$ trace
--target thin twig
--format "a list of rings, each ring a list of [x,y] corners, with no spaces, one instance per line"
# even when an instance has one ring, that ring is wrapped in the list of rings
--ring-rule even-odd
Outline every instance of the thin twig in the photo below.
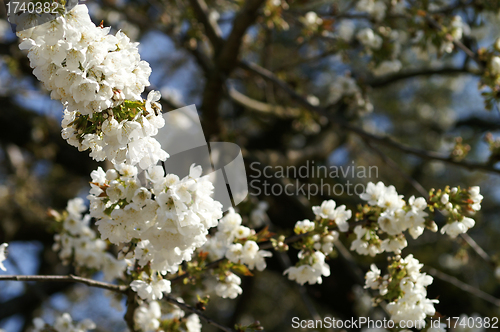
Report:
[[[310,317],[314,320],[322,319],[307,292],[306,286],[293,282],[298,290],[299,294],[304,305],[309,313]],[[287,269],[291,266],[291,262],[289,257],[285,252],[280,252],[277,256],[282,266],[283,270]]]
[[[369,141],[364,141],[368,146],[379,155],[384,162],[386,164],[392,168],[396,171],[418,192],[425,198],[428,199],[428,193],[422,185],[417,181],[403,171],[400,166],[378,148],[372,145]]]
[[[500,299],[496,298],[489,294],[483,291],[463,282],[456,278],[429,266],[425,267],[429,274],[437,278],[447,282],[463,290],[495,305],[500,307]]]
[[[236,332],[236,331],[228,327],[222,325],[217,322],[206,316],[205,316],[203,312],[193,307],[181,302],[177,301],[176,299],[169,295],[168,294],[165,298],[167,301],[177,306],[185,311],[187,311],[193,313],[197,315],[207,323],[216,327],[223,331],[230,332]]]
[[[67,282],[82,283],[87,285],[91,287],[96,287],[106,289],[112,291],[121,293],[125,293],[129,287],[125,285],[116,285],[95,280],[81,277],[74,275],[9,275],[0,275],[0,281],[27,281],[50,282]]]
[[[188,272],[186,272],[184,273],[168,280],[172,281],[170,282],[173,284],[181,282],[182,280],[190,276]],[[218,265],[224,261],[225,261],[225,258],[221,258],[221,259],[216,260],[206,265],[204,268],[208,270],[209,269],[213,269],[218,267]]]
[[[476,62],[480,69],[483,70],[484,68],[484,63],[480,60],[479,59],[475,53],[461,42],[461,41],[454,38],[450,35],[448,35],[448,38],[450,38],[455,46],[460,49]],[[443,27],[435,20],[429,15],[426,15],[425,18],[430,25],[437,30],[442,31]]]
[[[365,282],[365,275],[359,266],[349,250],[345,247],[341,241],[337,240],[334,243],[335,247],[340,255],[346,262],[358,284],[363,285]],[[386,308],[387,304],[385,300],[379,303],[380,306],[389,317],[390,315]],[[369,288],[368,291],[372,297],[376,297],[377,295],[375,291]]]
[[[471,236],[466,233],[462,233],[461,236],[477,254],[482,258],[488,263],[494,267],[496,266],[495,264],[489,255],[479,246],[475,240],[470,237]]]

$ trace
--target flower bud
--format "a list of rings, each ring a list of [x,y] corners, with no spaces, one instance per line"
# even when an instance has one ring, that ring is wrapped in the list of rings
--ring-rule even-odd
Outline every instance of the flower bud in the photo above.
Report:
[[[449,196],[448,194],[444,194],[442,195],[440,200],[442,204],[447,204],[449,201]]]
[[[436,223],[434,221],[430,220],[431,221],[427,221],[425,225],[429,230],[433,232],[437,232],[438,231],[438,227]]]

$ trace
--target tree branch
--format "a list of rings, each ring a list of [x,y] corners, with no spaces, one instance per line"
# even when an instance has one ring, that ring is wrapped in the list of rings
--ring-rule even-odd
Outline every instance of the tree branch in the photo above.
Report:
[[[221,43],[212,36],[214,50],[214,66],[206,75],[207,80],[204,88],[202,102],[200,108],[202,115],[202,122],[205,134],[208,141],[213,136],[219,136],[224,130],[218,111],[220,103],[222,99],[225,80],[236,66],[243,38],[248,28],[253,24],[257,17],[258,10],[265,0],[247,0],[238,14],[236,15],[232,29],[227,39]],[[210,30],[210,24],[207,23],[209,20],[207,11],[202,8],[197,13],[201,22],[205,22],[205,29]],[[200,5],[200,0],[196,1],[192,0],[192,3],[196,6]]]
[[[129,287],[124,285],[116,285],[108,283],[98,281],[73,275],[63,276],[65,275],[0,275],[0,281],[27,281],[50,282],[67,282],[82,283],[87,285],[91,287],[103,288],[108,290],[121,293],[125,293]]]
[[[338,53],[338,48],[333,48],[335,49],[330,49],[320,54],[306,58],[303,58],[294,62],[293,62],[286,64],[281,65],[277,67],[273,68],[273,71],[277,72],[285,70],[307,63],[316,61],[321,60],[330,56]]]
[[[325,110],[319,107],[313,105],[308,102],[306,98],[303,97],[299,94],[291,87],[285,82],[280,79],[270,71],[254,63],[245,61],[240,61],[240,66],[245,69],[258,75],[272,82],[279,87],[290,96],[294,100],[300,105],[306,109],[310,110],[310,111],[323,113]]]
[[[328,157],[328,155],[340,145],[340,139],[338,133],[334,130],[323,130],[315,137],[310,142],[310,144],[302,148],[288,149],[282,152],[273,149],[255,150],[250,151],[246,150],[242,150],[245,159],[250,154],[256,157],[263,164],[274,166],[282,166],[299,165],[313,158],[323,159]],[[332,125],[327,129],[334,129]]]
[[[466,2],[458,0],[456,4],[450,5],[442,8],[435,11],[431,12],[431,14],[451,14],[454,10],[465,8],[471,5],[474,5],[475,0],[471,0],[466,3]]]
[[[237,64],[237,60],[244,35],[249,27],[254,23],[257,18],[257,14],[258,10],[265,0],[247,0],[242,9],[235,17],[233,27],[218,57],[218,63],[224,73],[228,74]]]
[[[476,75],[480,74],[480,72],[465,68],[443,67],[445,68],[427,68],[401,72],[395,74],[389,75],[379,78],[374,79],[366,83],[369,86],[373,88],[378,88],[387,86],[398,81],[416,77],[421,76],[443,75],[456,74],[472,74]]]
[[[273,115],[282,118],[296,118],[300,114],[300,110],[295,108],[285,107],[278,105],[273,105],[261,102],[251,98],[239,92],[235,88],[230,88],[228,92],[229,96],[232,100],[238,104],[251,110],[259,113]]]
[[[139,307],[138,303],[136,299],[136,293],[130,288],[129,287],[126,291],[127,300],[126,301],[126,305],[127,309],[124,315],[124,320],[125,320],[130,331],[136,332],[134,317],[135,310]]]
[[[270,71],[261,67],[256,64],[247,62],[241,62],[240,65],[244,68],[267,79],[272,81],[284,91],[290,95],[290,97],[303,107],[313,112],[326,117],[331,123],[355,134],[364,139],[367,139],[388,147],[399,150],[405,153],[414,155],[426,160],[437,160],[471,170],[480,170],[496,174],[500,174],[500,170],[488,164],[464,161],[458,161],[449,156],[443,155],[439,153],[410,147],[397,142],[387,136],[381,136],[369,133],[359,128],[352,125],[328,112],[323,108],[311,104],[286,83],[278,78]]]
[[[191,7],[192,7],[198,20],[203,24],[207,36],[214,48],[214,50],[218,50],[222,46],[223,42],[222,35],[221,31],[218,25],[214,21],[210,20],[209,10],[207,5],[204,0],[190,0]]]
[[[500,174],[500,170],[495,168],[491,165],[483,163],[470,162],[466,161],[458,161],[449,156],[444,155],[439,153],[410,147],[397,142],[387,136],[380,136],[368,133],[358,128],[344,122],[340,127],[355,133],[359,136],[376,142],[382,145],[389,147],[394,148],[403,152],[417,156],[423,159],[432,160],[436,160],[471,170],[480,170],[496,174]]]

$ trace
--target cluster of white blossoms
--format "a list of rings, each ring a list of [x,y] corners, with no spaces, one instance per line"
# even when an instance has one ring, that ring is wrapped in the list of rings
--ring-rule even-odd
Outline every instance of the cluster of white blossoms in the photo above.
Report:
[[[184,318],[185,314],[181,309],[174,305],[170,305],[170,310],[163,313],[159,302],[155,301],[152,301],[148,303],[143,303],[134,311],[134,319],[135,327],[143,332],[157,332],[162,324],[162,326],[168,326],[171,321],[176,326],[176,330],[188,332],[201,332],[202,326],[200,322],[199,317],[195,314],[190,315],[186,318]],[[184,302],[179,297],[178,302]],[[178,325],[180,321],[181,326]]]
[[[220,219],[217,228],[217,232],[208,238],[206,243],[202,248],[202,250],[208,253],[211,260],[215,260],[223,258],[225,255],[229,246],[240,236],[243,238],[255,234],[255,231],[242,225],[242,218],[240,214],[236,213],[234,209],[231,207],[224,217]]]
[[[328,96],[327,103],[331,104],[335,104],[341,100],[347,101],[353,108],[353,109],[358,110],[363,113],[368,111],[368,113],[373,111],[373,106],[367,96],[363,94],[360,88],[356,82],[352,77],[348,76],[336,76],[332,83],[329,87],[329,92]]]
[[[483,88],[488,88],[482,93],[485,97],[485,105],[488,110],[494,108],[498,100],[498,97],[495,92],[500,84],[500,38],[497,38],[491,47],[483,49],[485,50],[483,57],[485,65],[485,69],[482,76]],[[498,138],[495,139],[488,136],[487,141],[493,154],[498,153]]]
[[[481,209],[481,204],[483,197],[480,193],[480,189],[478,186],[474,186],[466,190],[461,190],[456,187],[450,189],[446,188],[443,192],[439,192],[430,199],[435,201],[435,207],[439,209],[442,214],[447,218],[447,223],[441,228],[440,233],[449,235],[452,239],[456,237],[460,234],[466,233],[471,228],[475,225],[475,220],[463,214],[473,215]]]
[[[447,34],[439,36],[439,40],[428,38],[426,38],[426,34],[422,30],[418,30],[412,40],[412,42],[415,46],[413,50],[419,58],[428,60],[431,54],[452,53],[455,49],[454,41],[460,41],[464,35],[470,34],[470,28],[468,24],[458,15],[453,17],[450,21],[442,23],[447,32]],[[437,48],[435,42],[440,41],[439,48]],[[428,10],[432,7],[431,3]]]
[[[319,26],[323,25],[323,20],[318,16],[316,12],[310,11],[305,14],[305,16],[300,18],[301,23],[305,25],[308,29],[313,30],[318,30]]]
[[[356,37],[360,43],[369,49],[377,50],[381,48],[383,40],[381,36],[377,34],[370,28],[365,28],[361,30],[356,34]]]
[[[239,243],[231,244],[228,248],[225,255],[228,260],[234,263],[247,265],[250,270],[252,270],[255,268],[259,271],[263,271],[266,267],[265,257],[271,257],[272,253],[268,251],[264,250],[260,250],[258,245],[255,241],[249,240],[243,244]]]
[[[5,261],[7,256],[6,251],[7,246],[8,248],[8,244],[6,243],[4,243],[0,245],[0,269],[4,271],[6,271],[6,269],[3,263],[3,261]]]
[[[497,55],[491,56],[490,65],[489,67],[492,74],[497,76],[500,75],[500,57]],[[499,50],[500,52],[500,38],[497,38],[497,39],[494,44],[494,50],[498,52]]]
[[[297,234],[304,234],[310,232],[312,232],[315,228],[315,222],[306,219],[302,221],[297,221],[294,227],[294,232]]]
[[[315,251],[311,253],[306,253],[302,250],[298,255],[299,259],[299,263],[285,270],[283,274],[288,276],[289,280],[294,280],[301,285],[304,285],[306,282],[310,284],[322,284],[322,276],[328,277],[330,274],[330,269],[329,265],[325,261],[325,254],[319,251]]]
[[[339,238],[339,234],[336,230],[331,230],[321,233],[323,234],[315,234],[310,237],[310,239],[313,243],[312,247],[316,250],[320,251],[326,255],[330,254],[333,250],[333,246],[334,242]],[[297,222],[294,228],[294,232],[297,234],[303,234],[314,231],[316,224],[307,219]],[[350,209],[346,211],[351,212]]]
[[[70,112],[75,111],[83,115],[91,115],[116,106],[125,100],[142,100],[140,95],[149,84],[148,78],[152,71],[148,63],[140,60],[136,43],[131,43],[129,38],[119,31],[115,36],[109,34],[110,28],[98,27],[91,21],[86,5],[77,5],[71,11],[49,22],[16,33],[22,40],[19,48],[29,50],[28,56],[35,75],[51,93],[51,97],[62,102]]]
[[[97,271],[103,271],[105,280],[111,280],[122,277],[127,267],[127,263],[123,260],[118,260],[110,253],[106,251],[107,245],[105,241],[101,240],[89,226],[91,216],[82,214],[87,209],[82,198],[76,198],[69,201],[65,212],[59,221],[62,227],[54,237],[55,241],[53,248],[54,251],[59,251],[59,256],[63,263],[67,264],[72,260],[77,267],[82,267]]]
[[[144,172],[148,183],[142,183],[138,178],[138,168],[128,165],[117,165],[115,169],[111,169],[105,172],[100,168],[92,173],[92,187],[89,195],[91,216],[97,219],[96,224],[103,239],[107,239],[114,244],[138,242],[133,255],[142,268],[150,262],[152,270],[159,271],[163,274],[176,272],[180,263],[191,260],[193,252],[205,243],[209,228],[217,226],[218,219],[222,217],[222,205],[211,197],[214,188],[207,176],[201,177],[201,167],[192,165],[188,176],[182,179],[172,174],[165,175],[163,168],[158,165]]]
[[[344,19],[345,20],[341,20],[341,21],[337,28],[337,36],[342,40],[347,43],[350,43],[354,35],[356,25],[355,24],[352,20],[348,20]]]
[[[91,149],[91,156],[98,161],[108,159],[114,163],[140,164],[143,169],[168,157],[157,141],[151,138],[165,124],[155,101],[160,99],[158,91],[153,93],[144,102],[140,95],[149,84],[151,69],[147,61],[141,61],[138,51],[138,43],[132,43],[124,33],[118,32],[114,36],[108,33],[110,29],[95,25],[91,20],[86,5],[77,5],[71,11],[49,22],[16,33],[22,40],[20,48],[28,51],[28,57],[34,74],[51,93],[51,99],[60,100],[66,108],[63,123],[62,136],[72,145],[78,147],[80,151]]]
[[[381,181],[376,184],[370,182],[367,186],[365,192],[360,195],[360,198],[367,201],[368,205],[374,207],[378,216],[377,223],[356,226],[354,230],[356,238],[351,245],[351,250],[355,251],[360,254],[374,256],[385,251],[398,253],[407,246],[407,242],[403,232],[407,230],[414,239],[418,238],[423,232],[426,227],[436,232],[435,223],[426,221],[428,213],[424,211],[427,207],[427,201],[421,197],[416,199],[413,195],[407,202],[403,200],[403,196],[398,194],[394,186],[386,187]],[[380,230],[388,236],[382,241],[379,236]]]
[[[382,26],[377,29],[369,27],[362,27],[356,34],[356,38],[364,47],[366,53],[370,55],[375,53],[383,55],[382,59],[379,58],[373,66],[371,66],[372,72],[375,76],[382,76],[393,73],[399,72],[404,66],[398,58],[401,52],[401,42],[407,39],[406,34],[394,29]],[[381,21],[385,18],[388,8],[386,1],[380,0],[359,0],[356,5],[356,11],[366,13],[377,22]],[[350,41],[354,33],[355,27],[351,21],[347,20],[343,20],[339,25],[339,35],[343,40]],[[391,8],[396,15],[398,5],[396,4],[391,4]],[[382,50],[382,45],[385,48]]]
[[[141,299],[150,301],[157,300],[161,300],[163,297],[163,293],[171,293],[171,282],[168,280],[162,278],[157,272],[153,272],[150,278],[144,271],[141,275],[142,280],[137,279],[132,281],[130,286],[138,295]]]
[[[157,331],[160,325],[160,319],[162,315],[160,304],[156,301],[152,301],[150,302],[141,304],[134,312],[134,319],[135,327],[139,329],[144,332],[150,332]]]
[[[420,321],[422,326],[425,326],[425,317],[435,315],[434,304],[440,302],[436,300],[427,299],[427,292],[426,287],[432,283],[433,278],[425,273],[421,273],[422,264],[410,254],[404,259],[398,256],[389,267],[389,273],[381,277],[381,271],[372,263],[371,269],[366,275],[366,281],[365,288],[370,288],[379,291],[380,296],[375,298],[376,303],[386,299],[389,302],[386,307],[393,321],[397,322],[406,321]]]
[[[338,238],[339,234],[335,231],[330,231],[327,235],[323,236],[319,235],[321,234],[316,234],[312,236],[312,240],[314,241],[314,246],[313,244],[314,249],[320,251],[326,255],[328,255],[333,251],[334,243]]]
[[[294,229],[295,234],[300,235],[305,235],[301,240],[300,249],[298,256],[299,260],[294,266],[290,267],[284,271],[284,275],[288,275],[289,280],[294,280],[303,286],[307,281],[309,284],[322,283],[322,276],[326,277],[330,275],[330,270],[329,266],[325,261],[326,256],[332,252],[334,247],[334,242],[339,238],[339,233],[332,228],[336,228],[343,232],[348,231],[349,227],[347,221],[352,217],[352,212],[346,209],[345,205],[337,207],[334,200],[323,201],[320,206],[314,206],[312,209],[316,217],[315,221],[306,220],[296,222]]]
[[[464,31],[468,31],[470,29],[468,25],[464,22],[460,16],[455,15],[452,20],[449,29],[449,33],[455,42],[461,40],[464,33]],[[454,50],[454,46],[453,41],[447,40],[443,40],[441,46],[440,51],[450,53]]]
[[[210,254],[208,255],[213,259],[219,259],[225,256],[230,261],[237,264],[246,264],[250,270],[256,269],[262,272],[266,267],[265,258],[273,256],[271,252],[264,250],[260,250],[259,246],[255,240],[255,230],[242,225],[242,217],[231,207],[228,212],[219,222],[217,226],[217,231],[213,236],[208,239],[207,243],[202,249]]]
[[[382,76],[398,72],[402,69],[403,65],[402,64],[399,60],[395,59],[396,60],[385,60],[380,63],[377,67],[373,69],[373,74],[376,76]]]
[[[382,52],[390,52],[388,56],[387,54],[382,61],[376,61],[376,65],[372,66],[372,72],[374,76],[382,76],[392,74],[400,71],[403,67],[403,65],[399,59],[401,52],[402,47],[401,44],[407,39],[405,32],[400,31],[396,30],[386,29],[382,31],[384,36],[386,40],[386,46]]]
[[[70,112],[66,110],[62,122],[62,136],[71,145],[77,147],[80,151],[91,150],[90,156],[97,161],[109,160],[115,164],[126,163],[132,165],[138,165],[143,169],[167,159],[169,155],[161,149],[160,143],[153,138],[164,125],[164,119],[161,113],[161,105],[155,102],[160,99],[159,91],[151,91],[144,102],[125,102],[117,107],[103,111],[90,118],[77,112]]]
[[[56,318],[55,323],[52,325],[47,324],[42,318],[35,318],[33,321],[34,328],[33,332],[43,332],[47,331],[62,332],[87,332],[88,330],[92,330],[96,328],[96,326],[94,322],[88,319],[86,319],[78,323],[73,322],[72,316],[68,313],[65,313],[60,316]]]
[[[238,295],[242,294],[242,288],[240,287],[241,281],[240,277],[235,274],[231,272],[227,272],[227,274],[222,278],[218,278],[219,280],[215,288],[215,291],[218,296],[225,298],[235,299]]]
[[[478,186],[471,187],[468,190],[448,187],[443,190],[431,191],[429,199],[410,197],[407,203],[398,193],[393,186],[386,187],[381,181],[376,184],[370,182],[367,186],[366,191],[360,195],[361,199],[365,200],[371,208],[366,216],[376,217],[378,222],[355,226],[356,239],[351,243],[351,248],[360,254],[374,256],[385,251],[399,254],[407,245],[406,237],[403,232],[407,231],[415,239],[421,235],[426,228],[434,232],[439,229],[436,224],[425,210],[429,206],[433,211],[438,210],[446,217],[446,223],[441,229],[442,234],[447,234],[453,238],[474,226],[475,220],[465,215],[471,215],[480,210],[483,197]],[[385,234],[386,238],[382,240],[379,235]]]
[[[387,9],[387,5],[385,4],[383,0],[361,0],[357,2],[356,6],[356,10],[361,12],[365,12],[367,13],[377,21],[379,21],[383,20],[386,14]]]
[[[333,82],[330,88],[328,99],[328,103],[335,103],[339,101],[343,96],[350,97],[354,97],[358,95],[361,95],[361,91],[355,80],[351,77],[345,76],[337,76]]]
[[[271,252],[264,250],[260,250],[256,241],[257,239],[255,230],[242,225],[242,217],[231,207],[227,214],[219,220],[217,227],[217,232],[212,236],[208,238],[204,246],[202,247],[202,251],[207,252],[212,261],[225,257],[231,262],[237,264],[245,264],[251,270],[256,269],[262,272],[266,267],[266,263],[265,258],[273,256]],[[218,276],[218,282],[215,288],[216,294],[221,297],[234,299],[242,292],[241,285],[241,279],[234,273],[228,271]],[[261,209],[265,207],[260,206]]]
[[[318,221],[325,220],[333,221],[334,225],[331,226],[337,226],[340,231],[344,232],[348,231],[349,227],[347,221],[352,217],[352,211],[346,209],[346,205],[342,205],[336,208],[336,202],[332,200],[322,202],[321,206],[313,206],[312,209]]]
[[[493,74],[496,75],[500,75],[500,57],[496,56],[493,56],[490,63],[490,68]]]
[[[361,113],[369,113],[373,111],[373,106],[367,95],[362,92],[355,79],[349,76],[339,76],[334,77],[328,88],[328,96],[326,102],[329,104],[335,104],[342,100],[349,104],[351,109]],[[346,35],[340,38],[350,38],[349,33],[351,27],[345,25],[344,28],[338,27],[346,30],[347,31],[342,30],[338,32]],[[319,104],[318,100],[317,104]]]

